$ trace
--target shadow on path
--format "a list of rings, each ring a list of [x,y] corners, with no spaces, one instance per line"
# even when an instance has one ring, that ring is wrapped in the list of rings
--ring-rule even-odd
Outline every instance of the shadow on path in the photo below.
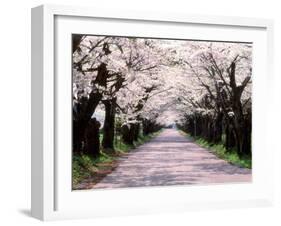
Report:
[[[201,147],[182,135],[176,129],[165,129],[160,135],[149,142],[137,148],[131,152],[124,158],[120,158],[118,167],[111,173],[106,176],[98,183],[92,187],[93,189],[100,188],[117,188],[132,187],[149,186],[172,185],[206,184],[219,183],[251,182],[251,170],[232,165],[218,158],[206,149]]]

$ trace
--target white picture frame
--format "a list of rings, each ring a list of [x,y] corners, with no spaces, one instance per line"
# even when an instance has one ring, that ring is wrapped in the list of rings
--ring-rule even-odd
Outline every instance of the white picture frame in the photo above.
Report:
[[[273,178],[267,175],[273,174],[273,151],[269,147],[266,137],[262,139],[261,129],[266,132],[267,109],[270,103],[266,103],[266,97],[271,95],[271,86],[273,82],[273,24],[271,20],[247,18],[174,14],[170,13],[136,12],[123,12],[112,9],[106,11],[88,8],[66,6],[44,5],[32,9],[32,187],[32,200],[31,212],[33,217],[43,220],[49,220],[106,216],[194,210],[199,209],[245,207],[249,207],[271,205],[273,201]],[[122,35],[127,35],[134,31],[124,28],[138,23],[140,27],[139,31],[146,36],[153,35],[153,28],[159,26],[173,28],[173,26],[190,27],[196,29],[192,38],[203,37],[204,31],[200,33],[200,29],[210,29],[211,40],[218,38],[232,40],[238,38],[249,40],[255,39],[257,56],[253,67],[255,76],[254,89],[253,148],[255,153],[253,157],[253,174],[254,178],[252,184],[235,184],[204,186],[185,186],[125,189],[72,192],[69,186],[69,174],[62,173],[67,170],[71,171],[68,162],[65,166],[61,159],[65,157],[70,161],[69,155],[63,155],[71,151],[68,147],[62,153],[56,131],[62,122],[58,108],[58,104],[66,102],[69,94],[66,88],[61,85],[63,80],[70,81],[71,69],[68,64],[71,56],[58,54],[60,45],[66,42],[62,38],[74,31],[87,33],[92,31],[81,24],[90,23],[100,24],[104,21],[108,22],[108,26],[112,28],[114,23],[120,23]],[[59,108],[64,112],[70,112],[68,105],[61,104]],[[212,29],[219,29],[221,33],[216,34]],[[116,30],[110,30],[108,34],[116,34]],[[86,203],[95,201],[95,205],[87,205]],[[266,150],[266,154],[261,155],[261,149]],[[182,37],[190,38],[184,32]],[[100,29],[102,35],[107,31]],[[67,62],[60,61],[63,56]],[[166,31],[169,36],[169,29],[161,29]],[[62,138],[66,144],[69,140]],[[71,132],[65,128],[66,134]],[[66,179],[61,177],[66,174]],[[58,62],[62,62],[58,67]],[[66,124],[66,128],[71,128]]]

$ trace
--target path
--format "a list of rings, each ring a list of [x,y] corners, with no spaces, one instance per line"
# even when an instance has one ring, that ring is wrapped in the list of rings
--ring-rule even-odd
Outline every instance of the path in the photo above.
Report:
[[[158,136],[149,142],[135,149],[128,155],[120,159],[119,166],[110,174],[105,177],[97,184],[92,188],[113,188],[130,187],[149,186],[172,185],[205,184],[216,183],[224,183],[247,182],[251,182],[251,170],[238,167],[230,164],[225,161],[218,158],[206,149],[199,146],[182,135],[176,129],[166,129]]]

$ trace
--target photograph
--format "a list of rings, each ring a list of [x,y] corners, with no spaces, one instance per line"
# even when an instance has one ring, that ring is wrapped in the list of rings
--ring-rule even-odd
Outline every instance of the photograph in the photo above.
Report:
[[[72,88],[72,127],[72,190],[110,189],[139,187],[208,185],[252,182],[252,79],[252,61],[253,43],[230,40],[209,40],[179,39],[152,37],[115,36],[91,34],[72,34],[70,48],[72,47]]]

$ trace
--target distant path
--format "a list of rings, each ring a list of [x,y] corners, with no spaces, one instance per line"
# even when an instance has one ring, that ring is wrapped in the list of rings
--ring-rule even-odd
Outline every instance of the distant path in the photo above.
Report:
[[[111,173],[106,176],[97,184],[92,188],[117,188],[126,187],[149,186],[172,185],[204,184],[217,183],[224,183],[247,182],[251,182],[251,170],[238,167],[230,164],[225,161],[218,158],[206,149],[201,147],[182,135],[176,129],[165,129],[161,134],[147,143],[137,148],[131,152],[125,157],[121,158],[118,167]]]

